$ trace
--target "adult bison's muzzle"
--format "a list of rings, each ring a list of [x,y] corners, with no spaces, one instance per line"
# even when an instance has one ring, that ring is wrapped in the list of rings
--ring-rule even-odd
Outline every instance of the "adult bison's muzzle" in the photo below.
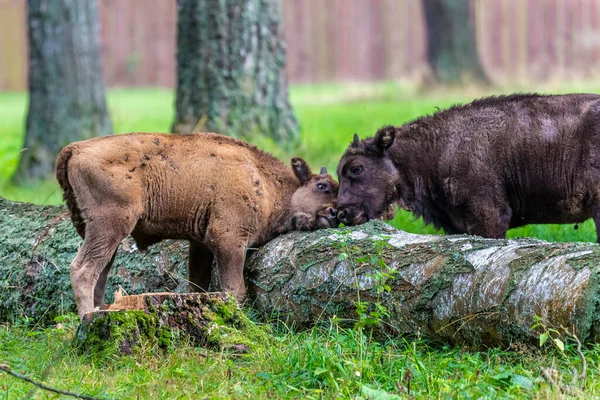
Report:
[[[394,214],[394,205],[398,198],[396,183],[399,178],[397,170],[389,159],[382,157],[382,153],[372,139],[367,139],[365,147],[358,147],[361,143],[357,135],[355,134],[352,147],[345,153],[338,167],[337,175],[340,181],[338,196],[338,219],[346,225],[359,225],[373,219],[392,219]]]
[[[365,223],[369,221],[369,217],[359,207],[355,206],[346,206],[339,209],[338,213],[338,217],[339,221],[345,225],[351,226],[354,225],[359,225]]]

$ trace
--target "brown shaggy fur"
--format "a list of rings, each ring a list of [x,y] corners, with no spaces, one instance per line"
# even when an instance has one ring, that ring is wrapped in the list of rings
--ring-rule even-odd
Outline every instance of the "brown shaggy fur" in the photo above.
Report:
[[[293,158],[291,168],[272,156],[244,142],[216,134],[172,135],[139,133],[98,138],[71,144],[65,147],[58,157],[56,172],[75,227],[84,242],[70,268],[71,279],[79,314],[84,314],[103,304],[106,280],[119,244],[127,235],[131,235],[141,250],[164,239],[182,239],[190,241],[189,260],[189,280],[195,289],[206,290],[210,282],[212,261],[216,257],[222,289],[231,292],[240,300],[246,297],[242,272],[247,248],[263,244],[278,235],[295,229],[308,230],[337,226],[336,209],[337,183],[325,172],[314,176],[302,158]]]
[[[484,98],[462,106],[456,106],[419,119],[400,127],[387,126],[379,130],[374,137],[360,141],[357,137],[343,156],[338,167],[338,176],[340,181],[338,218],[346,224],[358,224],[374,218],[390,218],[396,204],[413,212],[448,233],[465,233],[489,237],[504,237],[507,229],[533,223],[578,223],[590,218],[594,218],[600,242],[600,96],[581,94],[547,96],[528,94]]]

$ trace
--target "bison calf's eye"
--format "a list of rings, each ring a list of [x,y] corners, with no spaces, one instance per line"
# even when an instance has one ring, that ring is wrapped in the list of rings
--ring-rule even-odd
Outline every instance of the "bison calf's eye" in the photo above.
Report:
[[[319,183],[316,185],[319,190],[325,190],[327,187],[328,186],[322,183]]]
[[[355,176],[360,174],[362,171],[362,166],[355,166],[350,169],[350,174]]]

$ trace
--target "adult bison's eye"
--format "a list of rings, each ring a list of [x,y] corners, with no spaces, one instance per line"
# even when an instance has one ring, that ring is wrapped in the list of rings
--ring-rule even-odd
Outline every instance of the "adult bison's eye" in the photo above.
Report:
[[[350,170],[350,174],[354,176],[355,176],[359,175],[362,171],[362,166],[357,165],[357,166],[352,167]]]
[[[322,183],[319,183],[316,185],[319,190],[324,190],[328,187],[326,185]]]

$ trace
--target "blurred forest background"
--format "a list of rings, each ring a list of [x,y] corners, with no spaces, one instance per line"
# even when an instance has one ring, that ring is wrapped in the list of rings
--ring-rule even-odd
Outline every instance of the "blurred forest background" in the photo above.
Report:
[[[282,0],[284,38],[287,44],[287,77],[291,83],[397,80],[420,80],[428,74],[427,51],[427,35],[422,0]],[[575,80],[600,77],[600,0],[471,0],[478,54],[486,76],[495,84]],[[157,0],[99,0],[101,48],[105,79],[107,87],[153,86],[174,87],[176,79],[176,61],[173,56],[176,49],[177,6],[175,1]],[[27,41],[26,0],[0,0],[0,90],[25,90],[27,86]]]

